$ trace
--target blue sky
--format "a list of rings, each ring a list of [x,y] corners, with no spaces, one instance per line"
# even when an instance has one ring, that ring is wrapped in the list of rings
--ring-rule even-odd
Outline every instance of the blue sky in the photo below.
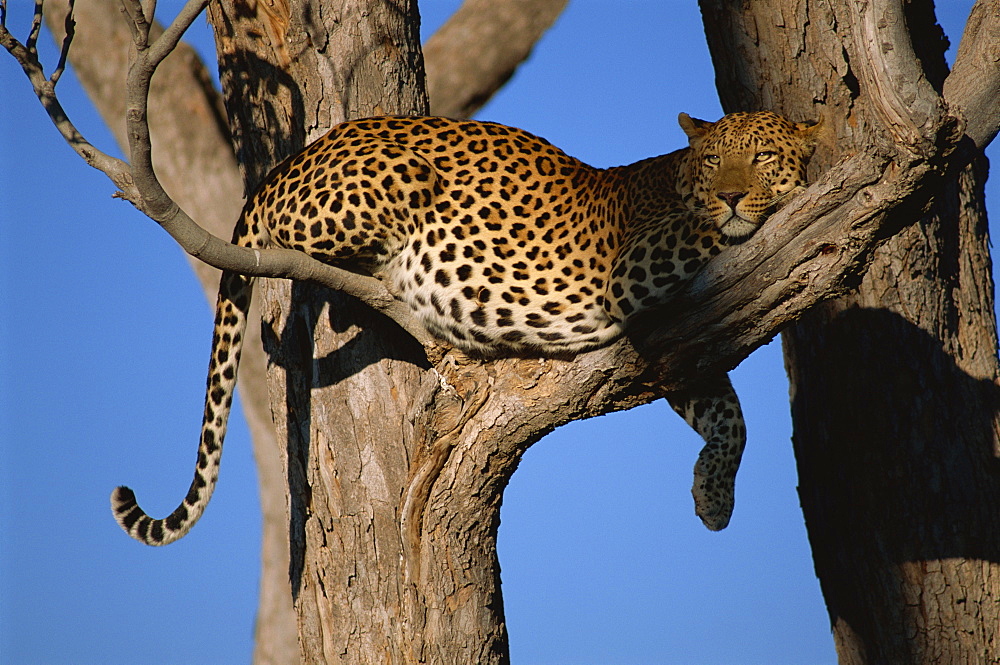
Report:
[[[21,664],[244,663],[250,659],[258,573],[259,511],[248,435],[237,410],[231,421],[219,487],[207,514],[188,537],[166,548],[144,548],[123,535],[111,517],[107,498],[114,485],[129,483],[152,512],[168,513],[187,489],[197,442],[212,321],[207,301],[176,244],[153,223],[111,196],[115,189],[103,175],[86,167],[51,127],[15,62],[2,52],[0,69],[0,364],[0,662]],[[767,663],[836,663],[826,610],[815,577],[796,491],[787,385],[778,342],[756,352],[732,374],[749,422],[749,443],[740,475],[736,513],[728,530],[710,534],[693,514],[690,473],[701,442],[663,402],[563,427],[529,449],[505,496],[499,544],[513,663],[524,664]],[[527,63],[478,117],[526,128],[597,167],[626,163],[681,147],[686,142],[674,119],[680,110],[710,120],[721,115],[696,1],[573,2]],[[114,143],[71,75],[58,88],[71,116],[91,142],[114,153]],[[972,0],[949,0],[938,15],[956,44]],[[459,2],[438,0],[422,3],[425,29],[433,30]],[[30,21],[27,2],[11,3],[8,25],[23,40]],[[203,53],[211,53],[211,37],[202,20],[190,38]],[[991,216],[998,219],[998,187],[993,180],[986,187]],[[161,15],[177,11],[179,0],[160,0]],[[56,53],[43,38],[50,69]]]

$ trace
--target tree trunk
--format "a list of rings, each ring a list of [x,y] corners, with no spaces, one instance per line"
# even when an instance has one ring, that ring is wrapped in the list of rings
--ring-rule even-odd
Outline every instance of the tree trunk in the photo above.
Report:
[[[398,506],[414,438],[408,416],[426,362],[418,346],[390,322],[339,294],[318,287],[267,279],[262,285],[264,344],[272,365],[269,379],[272,409],[290,491],[291,582],[303,663],[401,661],[403,633],[413,633],[404,617]],[[216,34],[222,85],[239,158],[250,190],[277,161],[299,149],[333,125],[349,118],[384,113],[426,113],[415,2],[403,0],[391,3],[362,2],[277,4],[285,13],[257,4],[267,14],[247,17],[240,2],[213,2],[208,13]]]
[[[495,547],[502,491],[526,447],[552,428],[569,420],[645,403],[664,394],[665,388],[615,379],[615,371],[634,379],[646,365],[627,344],[589,356],[587,363],[525,358],[472,363],[454,355],[433,367],[419,345],[385,317],[358,305],[347,296],[306,284],[267,279],[263,288],[264,344],[271,361],[270,386],[274,419],[285,457],[290,493],[291,578],[303,662],[500,663],[509,661]],[[224,93],[249,184],[273,162],[331,124],[350,116],[384,112],[421,112],[426,105],[419,88],[415,17],[409,4],[333,8],[316,2],[260,37],[259,22],[241,17],[229,3],[219,2],[209,8],[218,38]],[[298,133],[290,118],[310,129]]]
[[[791,384],[794,443],[800,478],[800,497],[841,663],[1000,663],[1000,515],[1000,483],[997,478],[997,344],[990,257],[982,185],[987,174],[983,158],[966,168],[946,173],[927,195],[929,209],[911,205],[893,212],[888,228],[906,228],[877,249],[872,265],[851,295],[820,305],[782,335]],[[783,0],[767,0],[739,7],[714,0],[701,0],[723,105],[728,111],[771,107],[797,118],[822,114],[837,138],[828,147],[864,151],[869,133],[885,129],[871,102],[877,90],[867,84],[851,35],[864,33],[845,1],[804,5]],[[939,94],[948,71],[943,58],[945,45],[930,2],[911,2],[902,16],[879,6],[881,20],[898,21],[901,39],[885,48],[916,51],[915,67]],[[819,151],[813,167],[825,168],[837,158],[836,150]],[[909,99],[913,107],[937,103],[930,94]]]

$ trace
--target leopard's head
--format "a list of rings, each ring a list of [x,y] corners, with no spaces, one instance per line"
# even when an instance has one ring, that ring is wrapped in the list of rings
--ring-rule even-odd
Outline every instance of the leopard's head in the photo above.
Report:
[[[794,123],[772,112],[765,111],[750,113],[731,113],[716,122],[697,120],[684,113],[679,114],[679,124],[688,136],[691,151],[689,180],[695,207],[709,216],[724,235],[737,239],[747,238],[775,211],[792,196],[803,189],[806,181],[806,167],[814,149],[821,123]]]

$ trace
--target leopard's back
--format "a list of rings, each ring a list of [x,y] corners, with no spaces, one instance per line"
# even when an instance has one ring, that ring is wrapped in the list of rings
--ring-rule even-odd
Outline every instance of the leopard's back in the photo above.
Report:
[[[347,122],[283,166],[256,195],[247,216],[267,229],[273,243],[303,251],[321,260],[359,268],[383,277],[432,333],[463,350],[492,355],[511,352],[571,353],[604,344],[621,334],[623,321],[605,308],[605,295],[614,261],[622,244],[629,210],[628,182],[617,173],[588,166],[526,131],[491,123],[428,118],[391,118]]]

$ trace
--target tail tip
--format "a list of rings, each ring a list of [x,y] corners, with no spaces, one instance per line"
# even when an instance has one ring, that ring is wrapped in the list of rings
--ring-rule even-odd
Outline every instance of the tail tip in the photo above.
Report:
[[[135,492],[126,486],[117,486],[111,494],[111,506],[116,515],[127,505],[136,503]]]

